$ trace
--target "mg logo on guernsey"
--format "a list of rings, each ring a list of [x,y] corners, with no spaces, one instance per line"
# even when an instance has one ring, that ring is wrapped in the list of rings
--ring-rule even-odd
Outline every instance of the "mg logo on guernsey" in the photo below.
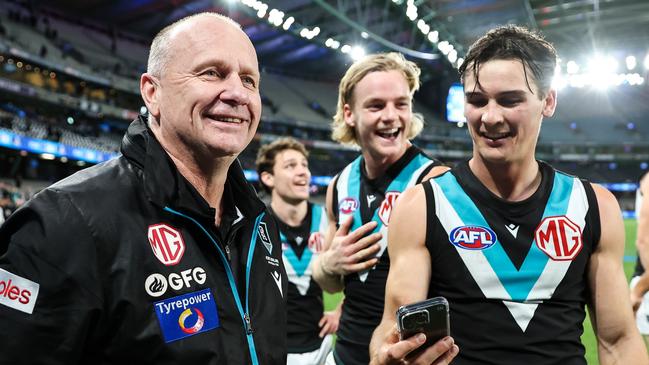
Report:
[[[312,252],[317,253],[321,252],[323,250],[323,246],[324,240],[323,235],[319,232],[312,232],[308,240],[308,247]]]
[[[535,232],[535,237],[536,245],[552,259],[558,261],[573,260],[583,247],[581,228],[565,216],[553,216],[544,218],[539,225]]]
[[[461,226],[453,229],[449,236],[449,241],[457,247],[470,250],[481,250],[489,248],[493,246],[497,239],[495,232],[489,228],[481,226]]]
[[[400,195],[400,192],[387,192],[384,199],[381,204],[379,208],[378,215],[381,220],[386,227],[389,222],[393,206],[397,199]]]
[[[148,239],[155,256],[165,265],[170,266],[175,265],[180,262],[185,251],[185,244],[181,234],[178,230],[166,224],[161,224],[150,225],[148,228]]]
[[[350,214],[357,210],[359,205],[359,203],[357,199],[350,197],[346,197],[339,202],[339,211],[343,214]]]

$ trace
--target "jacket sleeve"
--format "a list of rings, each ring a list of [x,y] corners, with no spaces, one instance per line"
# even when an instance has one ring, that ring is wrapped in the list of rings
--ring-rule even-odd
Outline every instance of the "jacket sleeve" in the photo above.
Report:
[[[93,236],[85,224],[80,212],[65,195],[50,190],[41,193],[11,216],[0,229],[0,324],[1,364],[77,364],[84,353],[92,352],[87,340],[101,314],[101,302],[98,278]]]

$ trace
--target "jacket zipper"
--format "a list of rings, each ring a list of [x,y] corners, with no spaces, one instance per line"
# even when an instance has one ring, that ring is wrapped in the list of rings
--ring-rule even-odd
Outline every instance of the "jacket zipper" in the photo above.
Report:
[[[191,221],[201,229],[215,246],[224,265],[230,286],[231,291],[235,299],[236,305],[242,319],[243,325],[245,331],[252,363],[254,365],[259,364],[254,341],[251,319],[249,315],[249,292],[250,274],[252,262],[252,258],[256,244],[258,233],[258,227],[266,212],[262,212],[256,219],[250,242],[246,268],[245,307],[245,313],[241,303],[240,298],[229,262],[229,257],[227,257],[215,239],[204,227],[204,226],[195,219],[185,214],[165,206],[164,210],[187,219]],[[229,250],[226,245],[226,252],[229,252]]]

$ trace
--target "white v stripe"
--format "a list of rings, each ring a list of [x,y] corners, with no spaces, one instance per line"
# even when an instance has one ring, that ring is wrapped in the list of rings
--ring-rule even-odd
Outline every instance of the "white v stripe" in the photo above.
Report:
[[[388,226],[385,224],[383,224],[379,231],[382,235],[382,237],[379,241],[380,249],[376,256],[377,258],[381,258],[388,245],[387,237],[388,235]],[[418,168],[413,172],[412,177],[419,177],[422,172],[433,162],[429,161]],[[365,271],[359,272],[359,279],[361,282],[365,282],[370,271],[376,268],[376,265],[370,269]],[[411,178],[408,182],[406,186],[403,190],[404,191],[408,188],[414,186],[417,179]]]
[[[303,297],[307,292],[310,286],[312,273],[311,268],[311,264],[314,260],[313,258],[309,265],[303,274],[304,275],[299,276],[289,260],[282,254],[283,261],[289,282],[293,283],[297,288],[299,292]]]
[[[548,260],[541,274],[524,301],[513,301],[511,297],[481,250],[467,250],[455,247],[470,273],[486,297],[492,299],[501,299],[508,309],[523,332],[525,332],[538,306],[543,300],[551,298],[554,292],[570,267],[571,261],[562,261]],[[434,180],[429,180],[434,192],[436,214],[448,235],[456,227],[466,225],[464,223],[448,200],[440,187]],[[588,203],[582,183],[579,179],[574,179],[566,216],[583,230],[585,226],[585,217],[588,210]]]

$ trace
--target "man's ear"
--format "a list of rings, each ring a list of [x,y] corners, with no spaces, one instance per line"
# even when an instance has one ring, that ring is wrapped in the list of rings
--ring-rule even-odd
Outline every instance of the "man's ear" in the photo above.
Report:
[[[343,109],[343,117],[345,124],[352,128],[356,127],[355,126],[355,122],[353,116],[353,112],[349,104],[344,104]]]
[[[272,190],[274,187],[274,176],[270,173],[266,171],[265,171],[261,173],[260,179],[262,183],[270,189]]]
[[[544,99],[544,104],[542,113],[544,117],[548,118],[553,116],[554,113],[557,105],[557,92],[555,89],[551,88],[548,92]]]
[[[140,91],[145,104],[150,115],[152,115],[158,122],[160,117],[159,99],[160,95],[158,79],[152,75],[146,73],[141,76],[140,83]]]

